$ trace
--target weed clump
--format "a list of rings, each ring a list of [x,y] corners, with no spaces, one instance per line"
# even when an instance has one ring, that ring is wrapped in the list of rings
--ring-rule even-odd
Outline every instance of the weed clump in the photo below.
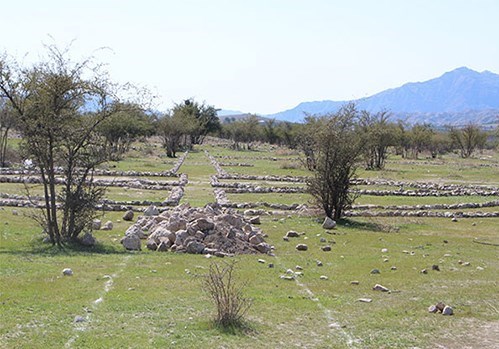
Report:
[[[239,282],[235,277],[235,261],[220,265],[216,263],[211,264],[207,275],[205,275],[203,285],[205,290],[208,294],[216,308],[216,316],[214,320],[215,324],[223,329],[241,329],[245,327],[244,317],[251,306],[251,299],[244,297],[243,293],[246,283]]]

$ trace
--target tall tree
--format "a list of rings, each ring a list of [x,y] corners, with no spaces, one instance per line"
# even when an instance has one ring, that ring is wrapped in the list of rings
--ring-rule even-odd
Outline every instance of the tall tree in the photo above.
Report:
[[[342,217],[345,208],[354,201],[355,195],[350,192],[351,181],[355,174],[359,157],[363,150],[363,139],[356,130],[356,125],[359,116],[354,104],[347,104],[336,113],[314,120],[313,128],[308,130],[313,132],[316,164],[313,177],[307,181],[307,190],[314,198],[319,206],[323,208],[326,215],[334,219],[338,219]]]
[[[379,112],[374,114],[367,111],[362,111],[359,126],[359,130],[364,138],[365,144],[364,159],[367,170],[380,170],[384,168],[386,159],[388,155],[388,147],[396,144],[396,125],[389,122],[390,114],[386,111]]]
[[[5,167],[7,163],[7,158],[6,160],[8,142],[9,132],[15,123],[15,119],[14,114],[7,104],[6,99],[0,96],[0,167]]]
[[[207,134],[220,130],[220,121],[217,115],[217,109],[213,106],[208,105],[204,103],[200,104],[192,99],[187,99],[181,103],[175,104],[171,113],[173,116],[183,118],[185,123],[189,123],[190,133],[189,135],[191,144],[201,144]]]
[[[4,58],[0,60],[0,90],[7,99],[10,107],[17,113],[17,126],[23,138],[21,146],[26,156],[31,158],[38,169],[42,180],[44,193],[44,207],[39,221],[53,244],[60,245],[69,240],[75,240],[82,231],[91,230],[91,222],[96,213],[95,205],[104,192],[93,185],[92,179],[94,167],[108,158],[103,140],[96,131],[97,127],[112,114],[116,112],[117,100],[114,87],[101,65],[95,64],[91,58],[76,63],[70,59],[68,50],[60,50],[54,46],[47,46],[47,58],[29,67],[20,67],[15,61]],[[58,168],[62,168],[63,186],[62,190],[57,190],[59,172]],[[83,113],[89,103],[94,105],[92,113]],[[58,201],[62,207],[58,211]]]
[[[487,136],[485,132],[480,129],[477,125],[471,123],[460,129],[452,126],[449,130],[449,135],[453,144],[453,146],[459,149],[461,157],[466,158],[470,157],[477,148],[483,148],[485,144]]]

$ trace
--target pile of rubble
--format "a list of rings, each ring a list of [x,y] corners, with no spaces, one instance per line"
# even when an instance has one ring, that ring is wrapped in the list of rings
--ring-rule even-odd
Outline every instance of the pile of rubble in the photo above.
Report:
[[[202,208],[192,208],[187,203],[161,213],[153,208],[145,211],[143,216],[139,216],[135,224],[129,227],[120,241],[127,250],[141,250],[141,240],[146,240],[146,247],[151,250],[160,251],[171,251],[179,253],[209,254],[221,257],[228,255],[239,254],[264,253],[271,255],[273,248],[263,240],[267,236],[255,225],[260,223],[259,217],[245,217],[230,209],[225,209],[216,204],[209,204]]]

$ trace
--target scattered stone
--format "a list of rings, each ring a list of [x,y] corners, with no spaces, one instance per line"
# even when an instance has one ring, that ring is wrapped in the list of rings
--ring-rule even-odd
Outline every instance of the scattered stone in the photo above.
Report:
[[[361,283],[359,281],[355,280],[353,281],[351,281],[350,284],[353,285],[358,285]]]
[[[301,265],[296,265],[295,268],[297,270],[303,270],[303,267],[299,266]]]
[[[455,217],[454,217],[450,220],[453,222],[458,222],[458,219]]]
[[[472,264],[469,262],[465,262],[461,264],[464,266],[469,266]]]
[[[19,214],[17,210],[12,210],[12,215],[16,216],[20,215]]]
[[[392,266],[391,269],[393,271],[397,270],[397,267],[396,266]]]
[[[388,262],[389,260],[390,259],[387,258],[383,259],[383,262]]]
[[[447,244],[448,242],[448,240],[443,240],[443,243]]]
[[[308,246],[305,244],[300,244],[296,245],[296,250],[301,251],[306,251],[308,250]]]
[[[92,223],[92,230],[100,230],[101,228],[101,220],[97,219],[94,219]]]
[[[266,264],[265,263],[267,262],[263,259],[258,259],[258,263]]]
[[[358,300],[359,302],[370,303],[372,302],[372,299],[368,298],[359,298]]]
[[[376,284],[373,288],[373,290],[378,291],[384,292],[388,292],[391,291],[387,288],[379,284]]]
[[[109,231],[113,229],[113,222],[111,221],[107,221],[102,227],[101,229],[107,231]]]
[[[324,243],[328,241],[323,237],[321,237],[320,240],[321,243]]]
[[[435,305],[437,309],[440,312],[442,312],[445,307],[445,304],[441,302],[439,302]]]
[[[336,226],[336,222],[332,219],[330,217],[326,217],[322,225],[322,228],[327,230],[334,229]]]
[[[442,311],[442,315],[453,315],[453,308],[449,306],[445,306],[443,310]]]
[[[84,246],[86,246],[91,247],[95,245],[96,241],[96,240],[90,232],[86,232],[80,240],[80,243]]]
[[[301,235],[298,232],[294,231],[288,231],[285,237],[290,238],[294,237],[298,237]]]
[[[270,245],[264,242],[262,242],[255,246],[255,249],[260,252],[266,254],[270,252],[272,248],[271,247]]]
[[[86,318],[84,318],[81,316],[76,316],[74,319],[74,323],[79,323],[87,321],[84,319]]]
[[[380,270],[375,268],[376,269],[372,269],[370,273],[371,274],[380,274]]]
[[[320,278],[322,280],[328,280],[328,277],[324,275],[321,275]]]
[[[326,252],[331,251],[332,249],[330,245],[325,245],[327,246],[323,246],[321,249]]]
[[[428,272],[426,268],[424,270],[423,268],[420,272],[420,273],[425,274],[429,273]]]
[[[387,253],[388,251],[388,249],[386,248],[384,248],[382,249],[381,250],[382,253]]]
[[[323,265],[323,264],[319,259],[318,261],[317,259],[316,264],[318,267],[322,267]]]
[[[123,220],[126,221],[132,221],[134,217],[134,213],[133,210],[130,210],[126,211],[124,215],[122,217]]]
[[[432,270],[436,271],[440,271],[440,269],[438,265],[432,265]]]
[[[73,272],[72,269],[68,268],[64,268],[62,272],[64,276],[73,276]]]
[[[428,309],[428,312],[431,313],[436,313],[438,310],[436,306],[435,305],[431,305]]]
[[[269,263],[268,266],[270,268],[274,268],[274,264],[273,263]]]
[[[477,266],[476,269],[480,271],[484,270],[484,268],[480,266]]]
[[[281,275],[280,278],[286,280],[294,280],[294,277],[289,275]]]

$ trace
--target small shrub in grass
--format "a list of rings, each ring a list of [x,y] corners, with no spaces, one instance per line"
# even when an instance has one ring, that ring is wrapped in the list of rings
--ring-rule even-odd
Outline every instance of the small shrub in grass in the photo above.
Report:
[[[216,325],[224,329],[235,329],[245,327],[244,318],[251,305],[251,300],[244,297],[243,293],[246,283],[238,282],[235,277],[235,261],[221,264],[213,263],[210,265],[209,272],[205,276],[203,284],[205,290],[215,305],[217,313],[214,320]]]

